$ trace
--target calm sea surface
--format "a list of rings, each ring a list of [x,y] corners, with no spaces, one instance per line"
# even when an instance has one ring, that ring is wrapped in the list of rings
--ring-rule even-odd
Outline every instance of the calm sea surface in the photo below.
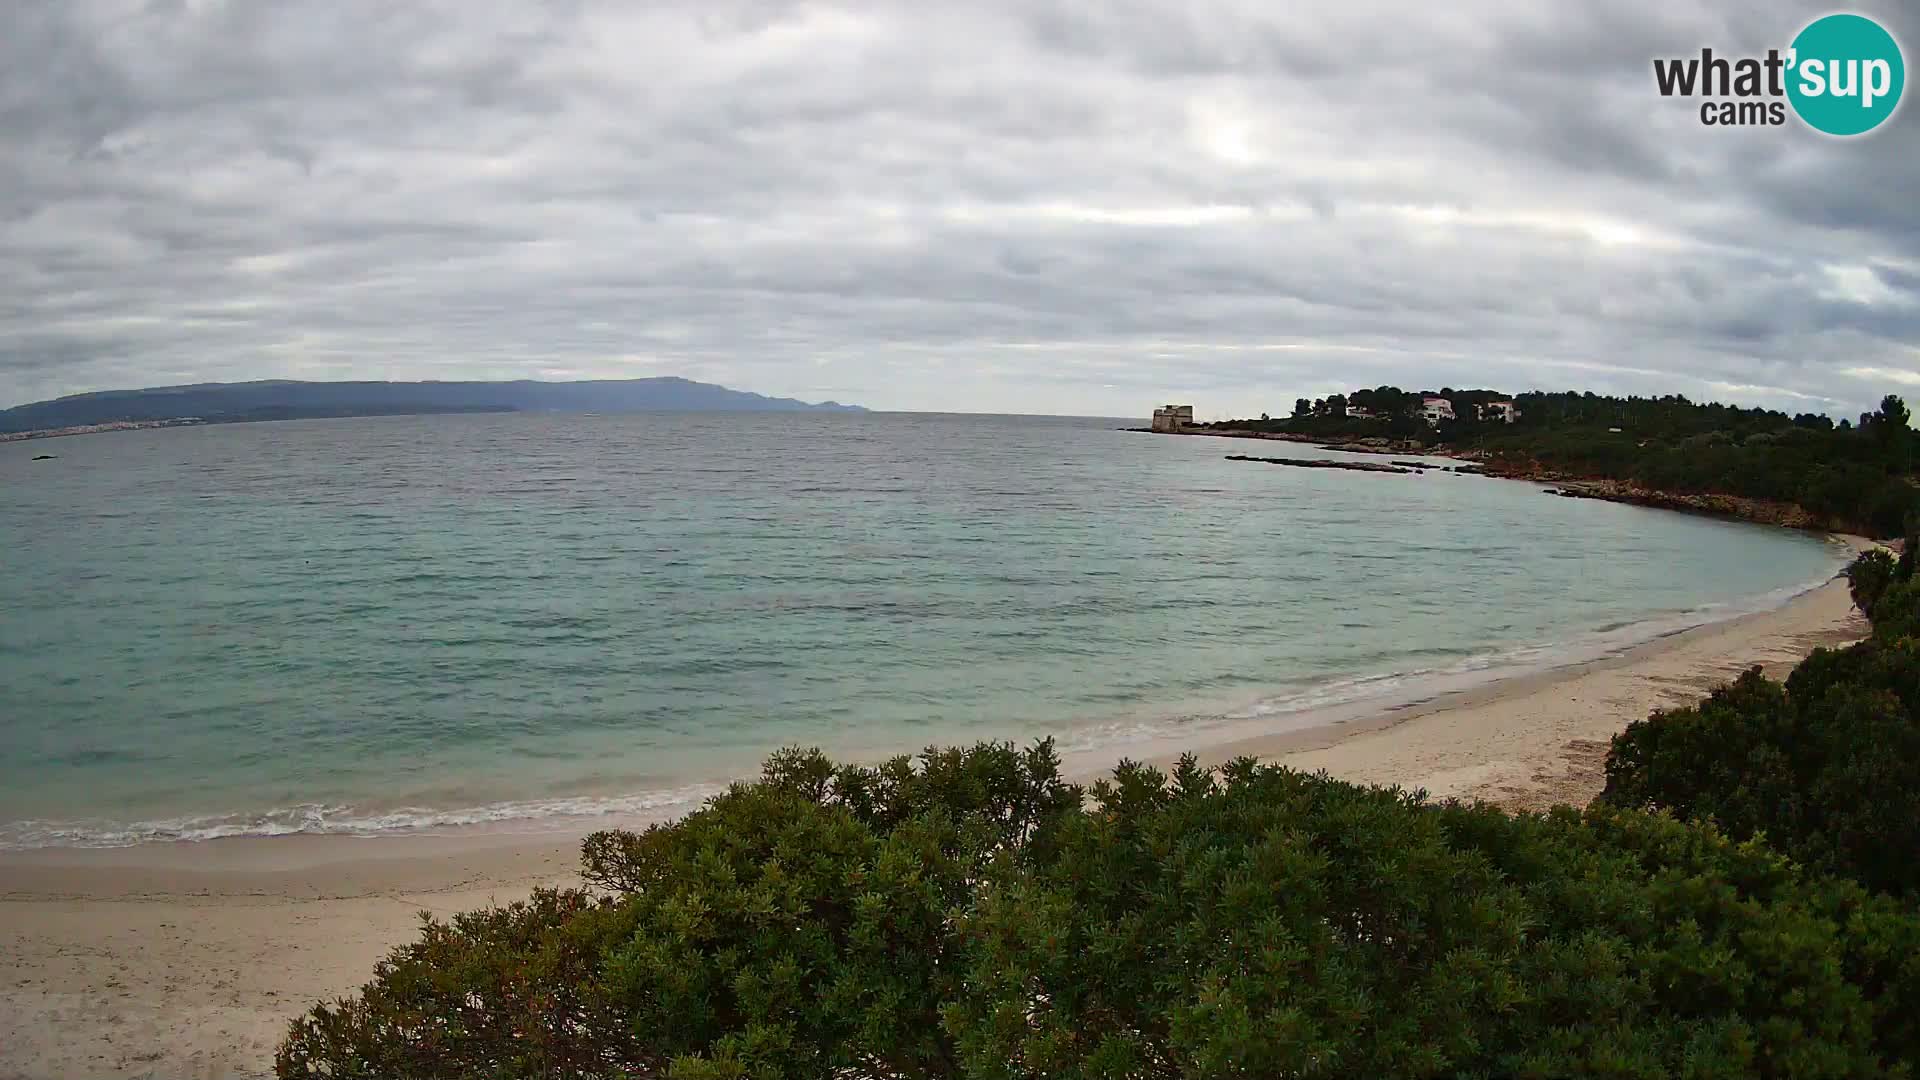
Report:
[[[1592,656],[1677,627],[1769,604],[1836,572],[1841,558],[1827,543],[1787,532],[1543,495],[1533,485],[1454,475],[1378,475],[1224,462],[1250,443],[1123,433],[1115,421],[892,414],[554,416],[520,414],[273,423],[110,434],[0,445],[0,848],[303,831],[369,832],[463,822],[565,819],[684,802],[786,743],[860,755],[984,737],[1058,736],[1071,747],[1269,717],[1274,727],[1303,724],[1302,710],[1499,671]],[[1291,457],[1321,452],[1273,443]]]

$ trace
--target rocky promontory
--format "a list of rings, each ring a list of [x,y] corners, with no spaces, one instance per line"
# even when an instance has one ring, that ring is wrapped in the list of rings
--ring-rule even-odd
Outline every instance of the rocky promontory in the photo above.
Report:
[[[1557,486],[1546,488],[1545,493],[1562,497],[1593,499],[1801,529],[1827,529],[1833,525],[1797,504],[1710,493],[1684,493],[1653,490],[1621,481],[1604,479],[1554,480]],[[1489,471],[1489,475],[1520,479],[1533,478]]]

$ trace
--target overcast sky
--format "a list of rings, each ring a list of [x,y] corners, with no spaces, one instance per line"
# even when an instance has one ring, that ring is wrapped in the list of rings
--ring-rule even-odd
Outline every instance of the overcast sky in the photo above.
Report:
[[[1141,415],[1161,401],[1193,402],[1202,418],[1287,409],[1294,398],[1383,383],[1668,393],[1851,415],[1893,390],[1920,397],[1920,107],[1912,102],[1871,137],[1833,140],[1801,127],[1703,128],[1693,105],[1654,93],[1652,57],[1779,48],[1826,4],[1757,0],[1365,0],[1205,3],[1074,0],[809,4],[715,0],[254,0],[0,0],[0,406],[93,389],[250,378],[578,378],[680,375],[750,390],[888,408]],[[1850,8],[1882,19],[1920,63],[1920,11],[1908,0],[1861,0]]]

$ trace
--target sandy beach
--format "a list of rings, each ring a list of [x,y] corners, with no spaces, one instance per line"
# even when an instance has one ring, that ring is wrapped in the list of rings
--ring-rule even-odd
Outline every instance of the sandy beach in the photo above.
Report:
[[[0,854],[0,1077],[243,1077],[270,1074],[273,1049],[289,1019],[313,1001],[349,992],[363,982],[381,953],[411,936],[420,910],[442,915],[519,897],[536,884],[571,881],[576,836],[511,837],[495,834],[363,839],[324,836],[234,840],[107,850]],[[1778,675],[1814,648],[1857,640],[1867,629],[1837,579],[1772,610],[1674,634],[1612,658],[1512,679],[1374,715],[1289,733],[1126,748],[1129,755],[1163,761],[1189,749],[1211,764],[1245,753],[1357,781],[1423,788],[1436,797],[1483,799],[1523,809],[1586,801],[1600,790],[1607,739],[1654,708],[1686,704],[1755,663]],[[1097,771],[1108,763],[1097,755],[1068,759],[1076,775]]]

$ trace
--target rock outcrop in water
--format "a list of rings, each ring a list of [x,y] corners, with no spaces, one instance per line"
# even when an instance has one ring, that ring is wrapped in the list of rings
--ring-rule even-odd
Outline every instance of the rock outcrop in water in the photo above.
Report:
[[[1417,469],[1363,462],[1351,462],[1317,459],[1266,458],[1242,455],[1228,455],[1225,460],[1256,462],[1305,468],[1315,468],[1410,475],[1415,474]]]

